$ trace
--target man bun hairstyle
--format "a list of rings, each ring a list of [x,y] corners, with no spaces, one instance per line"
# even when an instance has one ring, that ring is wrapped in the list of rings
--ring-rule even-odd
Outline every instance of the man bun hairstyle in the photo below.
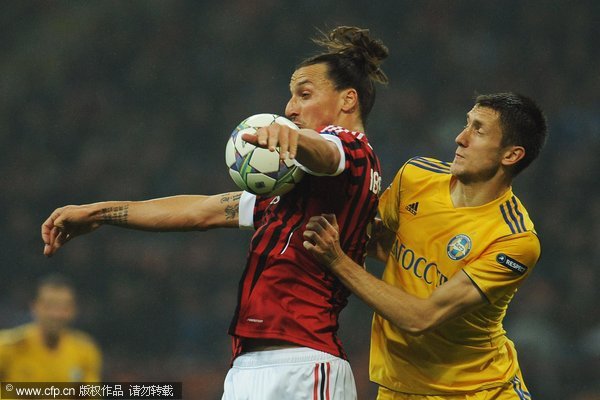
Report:
[[[388,78],[380,66],[390,53],[381,40],[371,38],[369,30],[350,26],[339,26],[327,33],[320,31],[321,36],[312,39],[314,43],[326,49],[326,51],[306,59],[299,64],[297,68],[323,63],[328,66],[328,76],[334,84],[335,90],[341,90],[353,88],[357,91],[359,102],[361,118],[364,124],[374,104],[376,95],[375,83],[388,84]]]

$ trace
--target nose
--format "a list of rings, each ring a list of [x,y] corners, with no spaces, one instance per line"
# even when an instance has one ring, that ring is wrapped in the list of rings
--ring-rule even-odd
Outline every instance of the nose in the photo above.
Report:
[[[468,140],[468,130],[469,129],[465,128],[456,136],[455,141],[456,144],[462,147],[466,147],[468,143],[467,138]]]
[[[294,98],[292,97],[288,102],[285,109],[285,114],[287,118],[293,121],[293,120],[298,114],[298,110]]]

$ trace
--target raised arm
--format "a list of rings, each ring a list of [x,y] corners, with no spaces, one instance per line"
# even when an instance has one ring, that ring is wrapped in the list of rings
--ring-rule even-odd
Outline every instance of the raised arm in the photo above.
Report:
[[[238,224],[239,203],[242,192],[231,192],[212,196],[194,195],[185,195],[161,198],[144,201],[111,201],[82,205],[70,205],[56,209],[41,226],[41,233],[44,244],[44,252],[45,256],[51,256],[63,245],[75,237],[95,230],[103,225],[111,225],[133,229],[151,231],[179,231],[204,230],[222,227],[237,228]]]
[[[461,272],[456,274],[442,286],[438,288],[427,298],[419,298],[409,294],[400,288],[389,284],[373,276],[342,252],[339,242],[338,227],[334,216],[311,217],[304,234],[305,240],[304,247],[332,271],[344,284],[349,289],[360,298],[376,312],[400,329],[413,334],[419,334],[436,327],[450,319],[477,308],[484,304],[487,300],[466,274]]]

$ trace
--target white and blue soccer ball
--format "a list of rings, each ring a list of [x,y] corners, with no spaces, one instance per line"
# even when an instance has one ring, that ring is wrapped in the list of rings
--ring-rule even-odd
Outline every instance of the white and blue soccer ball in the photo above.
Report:
[[[282,195],[290,191],[303,177],[304,171],[297,166],[294,161],[288,158],[280,160],[279,147],[273,152],[253,145],[243,140],[242,135],[246,133],[254,134],[258,128],[268,126],[274,123],[289,126],[294,129],[299,129],[294,123],[284,117],[275,114],[263,113],[250,116],[241,122],[232,132],[226,147],[225,156],[230,176],[239,188],[257,195],[270,196]]]

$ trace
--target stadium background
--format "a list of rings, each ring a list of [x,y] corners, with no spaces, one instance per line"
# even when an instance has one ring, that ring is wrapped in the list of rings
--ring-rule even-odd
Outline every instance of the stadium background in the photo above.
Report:
[[[598,17],[600,5],[597,1],[325,1],[227,0],[218,2],[146,1],[3,1],[0,5],[0,234],[1,238],[0,329],[28,321],[34,280],[50,271],[62,271],[78,283],[81,313],[76,325],[94,335],[105,355],[104,380],[183,381],[186,398],[218,399],[229,361],[229,339],[226,333],[234,305],[250,233],[237,231],[155,234],[106,228],[73,242],[50,260],[43,258],[39,225],[56,206],[112,199],[142,199],[184,193],[216,193],[235,189],[225,169],[223,152],[230,130],[243,118],[256,112],[281,112],[288,97],[288,80],[295,64],[316,49],[309,41],[316,28],[327,29],[340,24],[367,27],[388,45],[391,55],[384,65],[392,84],[380,92],[367,131],[382,161],[385,186],[405,159],[417,154],[452,159],[455,136],[463,125],[475,92],[519,91],[536,98],[549,116],[550,138],[540,159],[516,181],[516,191],[529,209],[543,244],[543,256],[532,278],[518,292],[505,326],[516,343],[527,382],[536,399],[600,399],[600,310],[598,306],[600,214],[600,62]],[[367,378],[370,311],[354,297],[342,316],[341,334],[353,365],[361,399],[373,398],[374,388]],[[371,262],[369,266],[377,275],[382,267]]]

